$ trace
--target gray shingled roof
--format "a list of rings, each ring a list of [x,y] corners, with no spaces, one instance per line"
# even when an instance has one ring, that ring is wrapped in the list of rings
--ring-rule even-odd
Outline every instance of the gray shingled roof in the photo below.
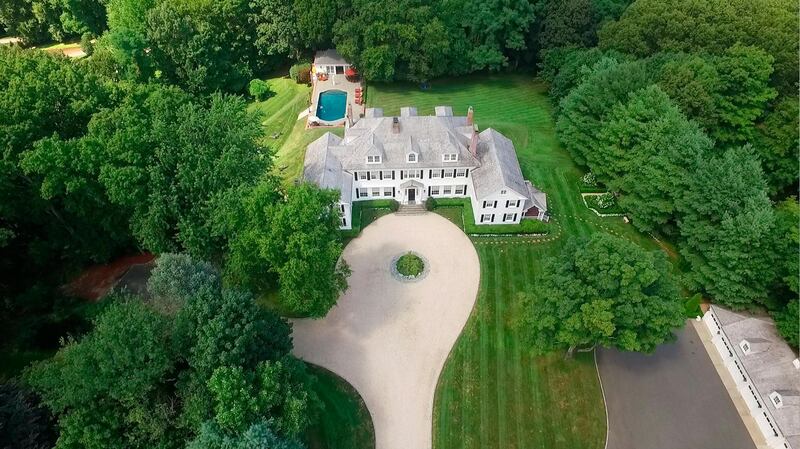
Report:
[[[509,139],[493,129],[489,128],[479,134],[478,155],[482,165],[473,171],[473,182],[477,198],[483,198],[496,193],[500,190],[505,188],[510,189],[524,197],[528,198],[528,189],[521,171],[513,144]]]
[[[342,139],[332,133],[328,132],[313,142],[307,147],[304,164],[303,179],[305,181],[311,182],[323,188],[333,189],[337,189],[341,191],[340,199],[345,202],[350,202],[352,187],[352,176],[344,171],[340,162],[336,155],[332,152],[328,150],[330,146],[341,144]]]
[[[350,65],[342,56],[341,57],[335,49],[329,49],[325,50],[316,52],[314,60],[315,65],[321,64],[322,65]]]
[[[785,392],[784,396],[797,396],[800,391],[800,371],[793,366],[793,361],[796,357],[794,352],[779,335],[772,320],[768,317],[758,316],[744,312],[737,313],[717,306],[712,307],[721,325],[752,381],[785,437],[793,447],[800,448],[800,405],[788,403],[788,398],[784,398],[784,407],[776,408],[768,396],[774,391]],[[738,344],[743,340],[759,343],[758,348],[754,347],[750,354],[745,355]]]
[[[416,116],[416,108],[404,108],[401,117],[383,117],[383,109],[367,109],[365,116],[345,131],[345,137],[341,139],[329,133],[309,145],[306,156],[304,179],[315,182],[321,186],[335,188],[344,182],[343,178],[334,176],[335,171],[463,167],[473,168],[472,176],[477,198],[481,199],[505,189],[512,190],[526,199],[525,210],[536,204],[542,211],[547,209],[546,195],[524,180],[512,141],[490,128],[478,134],[477,155],[471,153],[469,147],[475,127],[467,124],[467,118],[453,116],[451,107],[438,106],[435,116]],[[381,155],[383,161],[378,164],[366,164],[366,155]],[[443,162],[442,154],[458,153],[458,162]],[[407,156],[410,151],[418,152],[418,163],[407,163]],[[393,122],[396,118],[400,132],[394,132]],[[348,193],[352,186],[347,185]]]
[[[385,117],[363,118],[347,130],[342,145],[330,145],[333,152],[341,155],[341,162],[344,170],[383,169],[406,169],[436,167],[477,167],[479,162],[468,150],[469,137],[472,128],[467,126],[465,117],[405,116],[397,117],[400,133],[393,132],[393,117]],[[366,164],[367,154],[375,154],[375,147],[382,148],[382,164]],[[457,153],[459,161],[446,163],[441,160],[444,153]],[[412,150],[420,155],[417,163],[407,163],[407,154]]]

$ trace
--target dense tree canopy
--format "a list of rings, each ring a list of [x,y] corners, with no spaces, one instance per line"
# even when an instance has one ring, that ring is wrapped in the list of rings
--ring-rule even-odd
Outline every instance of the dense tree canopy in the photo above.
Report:
[[[254,183],[269,166],[266,150],[257,143],[262,131],[257,117],[247,112],[243,100],[233,97],[213,96],[207,102],[195,100],[178,89],[144,86],[136,88],[115,108],[105,110],[93,116],[87,135],[77,140],[47,139],[27,156],[24,164],[27,171],[43,177],[44,186],[68,199],[75,194],[69,186],[73,181],[89,185],[96,191],[105,192],[107,202],[124,210],[120,215],[129,216],[131,232],[144,247],[157,252],[185,249],[204,257],[218,256],[224,245],[222,237],[213,234],[212,225],[217,199],[223,197],[228,190]]]
[[[264,184],[254,189],[243,200],[241,208],[228,215],[227,225],[241,230],[230,243],[230,249],[226,263],[228,276],[236,282],[262,291],[277,274],[281,305],[294,313],[319,317],[324,316],[347,286],[346,279],[350,272],[345,261],[340,261],[343,248],[339,236],[338,192],[319,189],[312,185],[305,183],[289,189],[285,198],[276,201],[274,191]]]
[[[569,348],[570,353],[576,348],[600,346],[630,351],[652,352],[657,345],[672,338],[672,331],[683,324],[684,320],[677,286],[669,273],[669,265],[663,253],[645,251],[631,242],[605,234],[596,234],[588,241],[572,242],[564,248],[561,254],[548,260],[534,288],[524,295],[525,309],[523,328],[535,352],[546,352],[556,348]]]
[[[784,91],[793,91],[797,82],[798,58],[798,45],[796,21],[798,14],[798,3],[788,0],[637,0],[627,8],[620,19],[607,25],[600,33],[600,45],[604,48],[611,48],[640,57],[653,55],[659,52],[705,52],[720,54],[737,43],[757,46],[773,57],[775,62],[774,86]]]
[[[692,181],[677,205],[682,214],[679,223],[681,235],[686,242],[680,251],[692,267],[686,275],[695,287],[702,289],[723,304],[738,308],[765,301],[769,287],[776,277],[773,233],[775,229],[775,218],[758,160],[748,149],[730,149],[720,156],[705,158],[693,173]]]
[[[691,180],[691,168],[712,148],[712,143],[693,122],[687,120],[658,86],[652,85],[629,95],[627,103],[616,105],[605,120],[599,135],[599,146],[595,148],[592,167],[595,173],[602,173],[611,189],[622,194],[618,204],[630,212],[633,224],[642,231],[651,232],[658,230],[671,233],[676,210],[677,195],[686,190]]]
[[[98,318],[92,331],[80,340],[71,340],[52,360],[38,363],[26,375],[26,379],[43,397],[45,404],[58,416],[60,432],[57,448],[145,447],[182,448],[188,438],[208,438],[205,429],[220,426],[219,438],[235,440],[247,437],[254,426],[267,424],[269,433],[260,428],[259,435],[279,441],[292,438],[305,429],[316,405],[316,399],[307,387],[309,378],[302,363],[290,358],[291,342],[287,323],[255,305],[251,296],[223,288],[206,264],[195,262],[185,256],[169,256],[159,260],[155,269],[152,294],[157,301],[167,298],[177,308],[166,314],[137,298],[117,298]],[[234,419],[230,414],[240,409],[242,401],[252,400],[257,407]],[[229,387],[237,382],[245,382],[249,392],[246,397],[237,397]]]

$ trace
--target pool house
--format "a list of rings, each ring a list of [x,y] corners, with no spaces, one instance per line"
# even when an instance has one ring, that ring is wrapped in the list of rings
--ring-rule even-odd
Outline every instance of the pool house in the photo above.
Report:
[[[312,80],[313,88],[310,107],[307,114],[308,120],[307,127],[342,126],[348,122],[352,124],[364,115],[363,87],[360,78],[354,68],[333,49],[316,52],[312,68]]]

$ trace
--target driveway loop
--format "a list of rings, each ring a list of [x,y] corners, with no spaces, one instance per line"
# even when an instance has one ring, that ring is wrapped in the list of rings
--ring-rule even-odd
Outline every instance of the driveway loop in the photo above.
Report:
[[[471,241],[459,228],[438,214],[406,215],[388,214],[364,228],[359,237],[351,241],[344,250],[343,257],[352,268],[348,290],[340,297],[335,307],[323,319],[293,319],[294,355],[333,371],[352,385],[362,396],[373,420],[377,449],[430,449],[432,445],[433,405],[437,382],[448,356],[470,315],[477,296],[480,274],[478,255]],[[421,282],[398,282],[389,266],[398,255],[410,252],[426,255],[427,278]]]
[[[412,251],[406,251],[395,256],[390,263],[390,272],[395,279],[401,282],[411,283],[412,282],[418,282],[426,278],[430,270],[430,264],[427,258],[416,252]],[[423,270],[418,276],[406,276],[400,273],[397,269],[397,262],[402,256],[409,253],[420,258],[423,263]]]

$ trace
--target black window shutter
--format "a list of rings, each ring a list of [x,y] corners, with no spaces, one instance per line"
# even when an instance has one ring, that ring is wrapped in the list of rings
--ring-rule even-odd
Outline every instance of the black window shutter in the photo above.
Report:
[[[396,193],[395,195],[395,189],[393,186],[392,191],[392,197],[395,197]]]
[[[497,208],[497,201],[494,201],[493,208]]]
[[[382,180],[383,180],[383,171],[380,171],[379,174],[379,179]]]
[[[392,178],[390,179],[394,180],[395,178],[395,172],[396,171],[392,170]]]
[[[441,177],[444,178],[444,169],[442,169],[441,172]]]
[[[368,180],[372,179],[370,177],[370,172],[368,171],[366,172],[367,176],[367,180]]]
[[[491,222],[494,223],[495,215],[496,214],[492,214],[491,217]]]
[[[424,179],[424,170],[420,170],[418,171],[419,177],[419,179]]]
[[[517,219],[517,215],[519,215],[515,213],[513,216],[513,221],[516,221]]]
[[[404,178],[404,174],[402,169],[400,172],[400,180],[403,180]]]
[[[357,199],[360,198],[359,191],[359,189],[356,189],[356,197]]]
[[[467,168],[465,171],[465,177],[468,177],[469,173],[469,169]]]
[[[432,178],[432,170],[429,170],[429,178]]]
[[[431,188],[429,185],[428,190],[428,196],[432,195],[431,194]]]

